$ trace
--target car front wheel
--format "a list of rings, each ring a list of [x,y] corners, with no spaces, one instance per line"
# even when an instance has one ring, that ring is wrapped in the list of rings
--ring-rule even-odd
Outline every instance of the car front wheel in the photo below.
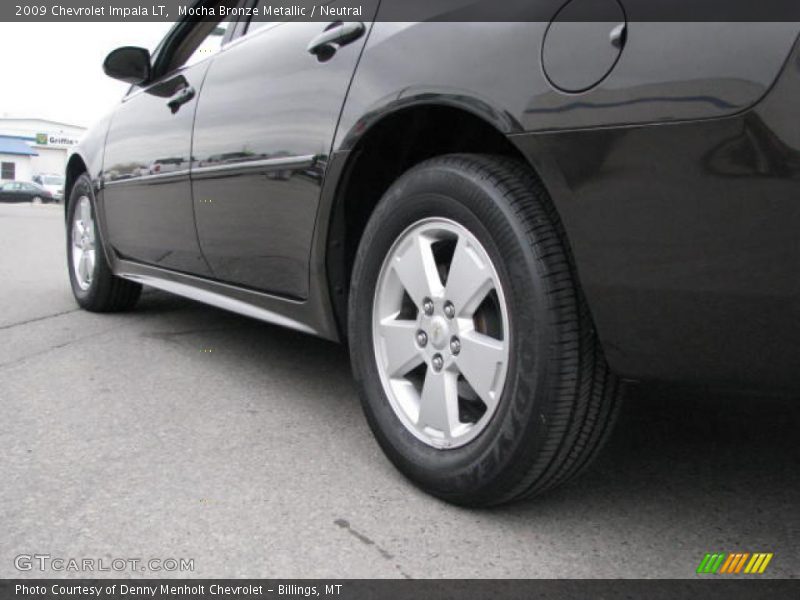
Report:
[[[531,496],[563,483],[581,471],[597,453],[616,415],[621,388],[607,367],[578,284],[561,224],[546,192],[527,166],[511,158],[477,155],[451,155],[426,161],[410,170],[389,189],[376,208],[361,239],[352,275],[348,327],[352,361],[366,417],[383,450],[400,471],[428,492],[452,502],[468,505],[492,505]]]
[[[67,212],[67,255],[70,281],[74,297],[82,308],[95,312],[112,312],[128,310],[135,305],[141,292],[141,285],[119,278],[113,274],[106,258],[104,246],[97,226],[95,201],[91,181],[87,175],[83,173],[77,180],[70,194]]]

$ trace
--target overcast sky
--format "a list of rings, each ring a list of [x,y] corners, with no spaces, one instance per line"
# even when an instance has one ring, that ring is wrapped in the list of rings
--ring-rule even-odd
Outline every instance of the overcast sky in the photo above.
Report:
[[[170,27],[172,23],[15,23],[1,22],[0,27],[0,55],[3,65],[0,87],[0,117],[22,117],[51,119],[77,125],[88,126],[108,111],[121,97],[128,85],[110,79],[103,74],[101,66],[106,55],[114,48],[125,45],[143,46],[152,50]]]

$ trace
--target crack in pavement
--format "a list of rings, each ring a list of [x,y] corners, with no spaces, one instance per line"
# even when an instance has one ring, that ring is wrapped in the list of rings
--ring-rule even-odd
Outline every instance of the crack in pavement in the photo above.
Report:
[[[0,326],[0,330],[5,330],[37,322],[42,321],[77,312],[82,310],[79,308],[75,308],[73,309],[48,315],[33,318],[18,322]]]
[[[334,524],[347,531],[357,539],[366,545],[374,547],[383,558],[390,561],[394,559],[394,555],[383,548],[374,541],[362,533],[352,528],[348,520],[342,518],[334,520]],[[399,564],[395,564],[394,566],[403,577],[407,579],[412,579],[412,577],[405,572],[403,570]]]

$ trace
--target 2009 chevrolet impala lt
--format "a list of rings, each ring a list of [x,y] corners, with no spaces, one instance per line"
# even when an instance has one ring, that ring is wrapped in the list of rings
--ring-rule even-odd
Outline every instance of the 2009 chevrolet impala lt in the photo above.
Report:
[[[123,46],[104,62],[105,73],[132,85],[117,107],[93,128],[67,163],[68,268],[76,302],[89,311],[132,309],[144,284],[329,339],[347,342],[366,417],[382,449],[401,472],[430,493],[455,503],[487,506],[537,494],[571,479],[592,461],[614,422],[623,382],[656,380],[756,388],[796,388],[800,382],[800,58],[797,23],[643,22],[626,18],[643,0],[544,0],[527,4],[552,8],[550,21],[439,22],[440,8],[463,0],[422,3],[432,19],[399,23],[381,17],[404,0],[364,0],[364,20],[327,22],[203,18],[178,21],[155,51]],[[215,1],[202,6],[255,6],[253,0]]]

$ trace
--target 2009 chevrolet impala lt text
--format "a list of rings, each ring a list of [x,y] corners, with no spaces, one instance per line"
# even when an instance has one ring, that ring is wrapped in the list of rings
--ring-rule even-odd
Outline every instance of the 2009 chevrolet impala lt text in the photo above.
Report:
[[[68,162],[65,193],[69,276],[78,305],[93,312],[133,309],[144,284],[321,337],[347,343],[367,420],[383,450],[400,471],[428,492],[451,502],[477,506],[503,503],[544,492],[578,475],[596,455],[614,422],[625,382],[655,380],[755,388],[796,389],[800,383],[800,128],[797,124],[800,66],[797,23],[636,22],[625,17],[640,0],[553,0],[551,22],[440,22],[436,1],[426,4],[431,20],[399,23],[380,18],[403,0],[365,0],[363,20],[324,22],[191,17],[176,23],[156,50],[119,47],[103,63],[107,75],[131,84],[121,103],[92,129]],[[201,7],[254,7],[253,0],[196,2]]]

